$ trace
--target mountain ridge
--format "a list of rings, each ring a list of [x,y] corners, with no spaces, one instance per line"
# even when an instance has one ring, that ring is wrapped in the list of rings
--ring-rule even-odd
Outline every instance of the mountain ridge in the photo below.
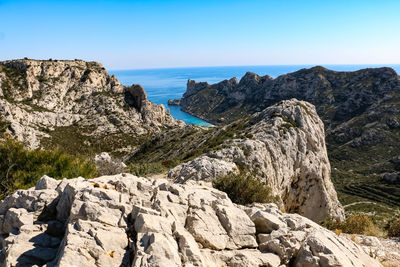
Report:
[[[285,99],[295,98],[309,102],[315,105],[318,113],[324,123],[328,150],[328,155],[332,165],[332,178],[339,193],[342,202],[346,204],[354,201],[377,200],[394,208],[400,204],[400,200],[390,194],[400,195],[400,185],[395,183],[388,184],[382,177],[395,176],[399,169],[399,165],[392,160],[400,154],[400,145],[400,78],[394,70],[386,67],[380,68],[369,68],[351,72],[332,71],[320,66],[308,69],[302,69],[292,73],[281,75],[273,80],[269,75],[262,76],[249,72],[239,81],[234,78],[213,84],[198,83],[192,80],[188,81],[188,91],[194,93],[184,94],[180,102],[182,110],[187,112],[216,125],[224,125],[234,120],[258,112],[268,106]],[[372,208],[364,206],[367,210]]]

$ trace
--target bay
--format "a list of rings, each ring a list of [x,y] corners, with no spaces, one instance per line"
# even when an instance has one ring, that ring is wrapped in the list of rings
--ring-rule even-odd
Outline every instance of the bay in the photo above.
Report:
[[[246,72],[250,71],[262,76],[267,75],[275,78],[281,75],[299,70],[303,68],[309,68],[316,65],[267,65],[265,66],[232,66],[210,67],[196,67],[174,68],[143,69],[125,70],[115,70],[109,72],[116,76],[121,83],[125,85],[140,84],[145,88],[149,100],[157,104],[162,104],[169,109],[172,116],[176,119],[182,120],[188,124],[193,124],[203,126],[210,126],[210,124],[200,119],[180,110],[178,106],[167,106],[168,99],[180,99],[186,90],[186,84],[188,79],[199,81],[205,81],[211,84],[235,77],[239,79],[244,76]],[[323,67],[337,71],[353,71],[365,68],[387,67],[391,67],[400,73],[400,65],[322,65]]]

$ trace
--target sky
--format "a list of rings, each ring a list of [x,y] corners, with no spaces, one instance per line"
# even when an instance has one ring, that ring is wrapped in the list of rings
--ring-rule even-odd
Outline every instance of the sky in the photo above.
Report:
[[[122,0],[107,1],[101,0],[86,1],[0,0],[0,60],[20,58],[49,59],[80,59],[101,62],[107,68],[111,70],[173,67],[251,65],[358,64],[400,64],[400,0],[332,0],[328,1],[273,0],[254,1],[216,0],[189,1],[169,0],[126,1]]]

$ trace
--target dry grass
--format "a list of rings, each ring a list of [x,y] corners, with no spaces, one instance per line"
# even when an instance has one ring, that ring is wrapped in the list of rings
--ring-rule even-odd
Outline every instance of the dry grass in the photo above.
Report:
[[[342,234],[342,230],[340,229],[335,229],[334,231],[336,235],[340,236]]]

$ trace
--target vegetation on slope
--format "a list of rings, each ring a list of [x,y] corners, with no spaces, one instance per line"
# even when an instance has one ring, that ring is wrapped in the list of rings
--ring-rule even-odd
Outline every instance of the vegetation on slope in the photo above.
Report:
[[[388,138],[373,145],[366,145],[353,147],[347,144],[340,144],[328,139],[328,154],[332,168],[332,180],[335,186],[340,201],[345,207],[347,212],[367,212],[375,214],[382,220],[386,220],[394,215],[400,204],[400,184],[385,182],[382,178],[383,174],[399,171],[399,166],[391,162],[391,159],[400,155],[400,130],[395,129],[389,133],[381,131],[382,135],[390,134],[390,139]]]
[[[322,221],[321,225],[325,227],[338,233],[342,233],[366,235],[372,236],[385,237],[400,237],[400,219],[398,218],[399,212],[395,213],[392,217],[385,220],[381,220],[379,216],[362,212],[355,212],[349,215],[348,215],[345,221],[341,222],[332,218]]]
[[[84,155],[89,157],[93,157],[96,154],[106,151],[114,151],[115,156],[120,156],[124,153],[118,153],[118,150],[125,147],[136,147],[143,143],[151,137],[150,135],[135,136],[131,134],[121,133],[123,132],[97,136],[89,135],[96,129],[93,127],[81,127],[77,125],[70,125],[72,126],[57,127],[52,131],[46,131],[52,137],[41,139],[41,145],[46,149],[51,150],[58,149],[66,153],[73,155]]]
[[[232,202],[243,205],[250,204],[256,202],[261,203],[265,203],[276,202],[278,199],[273,196],[270,187],[264,182],[259,179],[253,174],[247,171],[243,170],[238,174],[230,173],[224,176],[219,177],[213,181],[213,187],[226,193],[232,201]]]
[[[388,229],[388,235],[391,237],[400,237],[400,219],[398,218],[390,222]]]
[[[11,139],[7,139],[0,142],[0,171],[0,198],[3,198],[17,189],[25,189],[34,186],[43,175],[47,175],[57,179],[68,178],[74,178],[80,176],[87,178],[93,178],[96,174],[96,168],[93,162],[82,157],[72,156],[57,150],[53,151],[43,150],[26,150],[21,143]]]
[[[235,122],[229,125],[222,127],[217,127],[205,128],[193,126],[188,126],[184,128],[174,129],[168,130],[146,141],[140,148],[127,162],[135,171],[141,164],[157,163],[153,167],[163,166],[165,170],[173,167],[183,162],[189,161],[205,153],[223,148],[229,144],[230,140],[237,138],[251,137],[244,130],[247,118]],[[152,167],[148,165],[149,169]],[[148,171],[150,174],[152,171]]]
[[[331,219],[328,219],[322,222],[321,221],[321,225],[331,230],[335,230],[337,232],[342,232],[350,234],[358,234],[378,236],[379,235],[383,235],[383,233],[377,226],[374,222],[371,216],[361,213],[354,213],[346,218],[346,220],[342,222]]]

